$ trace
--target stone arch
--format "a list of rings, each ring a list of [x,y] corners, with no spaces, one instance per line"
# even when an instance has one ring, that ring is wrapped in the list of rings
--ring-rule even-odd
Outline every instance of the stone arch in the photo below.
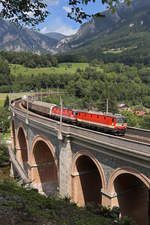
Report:
[[[76,153],[73,159],[72,168],[72,180],[71,184],[72,188],[72,192],[71,196],[73,201],[78,205],[81,206],[85,206],[87,202],[92,202],[98,204],[102,204],[102,198],[101,189],[105,187],[106,186],[106,182],[104,172],[102,167],[96,158],[90,152],[86,151],[81,151],[77,153]]]
[[[27,137],[24,127],[20,124],[17,130],[16,148],[16,157],[18,161],[22,166],[28,175],[28,151],[29,153],[28,148],[29,150],[28,146]]]
[[[32,186],[36,188],[42,193],[49,194],[54,193],[57,191],[58,183],[58,161],[56,155],[55,148],[47,138],[41,135],[37,135],[34,139],[31,146],[30,165],[31,170],[30,177],[31,181],[32,179]]]
[[[149,196],[150,180],[136,169],[128,167],[122,167],[124,168],[119,168],[115,170],[112,174],[109,179],[107,188],[109,193],[113,194],[114,197],[112,206],[117,206],[120,208],[121,216],[126,216],[130,217],[135,221],[137,225],[146,225],[148,224],[148,220],[149,214],[148,216],[149,206]]]

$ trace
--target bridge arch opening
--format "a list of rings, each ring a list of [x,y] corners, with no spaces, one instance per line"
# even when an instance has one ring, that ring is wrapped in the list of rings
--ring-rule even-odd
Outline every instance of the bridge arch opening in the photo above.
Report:
[[[125,173],[119,174],[114,178],[113,183],[114,187],[113,187],[116,194],[116,201],[114,201],[114,206],[119,206],[121,216],[126,216],[130,217],[133,221],[135,221],[137,225],[146,225],[148,224],[149,210],[149,189],[147,185],[146,186],[147,182],[142,182],[144,181],[143,177],[139,174],[135,173],[135,171],[130,173],[128,171],[124,172]]]
[[[32,185],[40,191],[38,192],[48,195],[57,191],[58,183],[58,177],[57,173],[58,171],[57,166],[56,157],[54,153],[54,149],[52,149],[52,146],[48,144],[47,143],[46,141],[39,138],[35,142],[32,149],[32,156],[31,169],[31,173]]]
[[[85,206],[88,202],[96,205],[102,203],[102,199],[101,190],[104,184],[104,180],[102,179],[105,177],[101,177],[101,175],[95,159],[91,154],[84,154],[80,153],[75,157],[72,172],[72,200],[79,206]]]
[[[21,127],[19,127],[17,138],[16,151],[16,157],[19,162],[22,166],[26,172],[27,174],[28,172],[28,164],[27,166],[28,158],[28,151],[26,139],[24,129]]]

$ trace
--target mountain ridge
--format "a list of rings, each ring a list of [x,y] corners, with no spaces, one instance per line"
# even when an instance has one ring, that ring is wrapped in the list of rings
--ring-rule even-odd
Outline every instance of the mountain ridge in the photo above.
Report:
[[[18,29],[15,24],[10,24],[4,20],[0,19],[0,50],[13,51],[21,51],[37,53],[49,53],[53,54],[60,53],[70,53],[79,55],[84,56],[89,60],[96,58],[100,58],[102,53],[104,55],[108,51],[112,51],[113,53],[119,51],[124,51],[130,49],[134,49],[141,48],[142,45],[147,46],[148,50],[150,47],[149,41],[150,35],[150,0],[133,0],[129,7],[124,3],[120,4],[116,9],[116,13],[114,14],[109,10],[104,11],[103,14],[105,14],[105,18],[94,18],[81,26],[77,33],[71,36],[65,36],[61,34],[53,32],[46,34],[42,34],[38,32],[24,28]]]
[[[41,53],[48,52],[55,53],[55,47],[58,41],[58,40],[51,38],[36,31],[21,27],[18,27],[18,26],[14,24],[10,24],[2,19],[0,19],[0,50],[13,51],[23,51],[27,52],[30,51],[36,53]]]
[[[95,41],[100,42],[105,42],[105,37],[107,40],[109,35],[113,35],[114,39],[112,43],[118,39],[117,35],[115,36],[116,31],[118,31],[118,35],[119,37],[121,35],[124,40],[126,33],[136,32],[136,28],[140,32],[150,30],[148,22],[150,22],[149,15],[150,15],[149,10],[150,2],[147,0],[143,0],[141,3],[141,0],[133,0],[130,7],[124,4],[120,4],[116,9],[116,13],[112,14],[109,10],[102,12],[106,15],[104,19],[102,18],[95,18],[87,23],[83,24],[75,35],[74,35],[67,41],[64,40],[64,44],[58,43],[60,51],[75,49],[81,48],[89,45],[89,43],[94,46],[95,42]],[[108,49],[109,49],[106,42],[105,46],[107,50]],[[136,14],[137,16],[137,22],[135,20]],[[140,25],[136,23],[142,23]],[[146,15],[144,15],[145,13],[146,11]],[[141,16],[138,14],[142,14]],[[113,48],[113,46],[110,47]]]

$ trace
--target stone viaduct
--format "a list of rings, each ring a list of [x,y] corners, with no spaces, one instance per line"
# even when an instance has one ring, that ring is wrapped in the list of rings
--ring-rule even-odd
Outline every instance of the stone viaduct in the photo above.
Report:
[[[70,197],[72,201],[76,203],[80,206],[84,206],[88,202],[94,202],[112,208],[114,205],[120,207],[121,215],[123,216],[127,215],[136,221],[137,225],[148,225],[150,209],[150,144],[146,144],[106,134],[96,132],[66,124],[60,126],[59,122],[32,113],[26,112],[18,108],[15,102],[10,106],[11,112],[11,129],[12,143],[11,150],[15,155],[16,160],[24,172],[32,187],[37,188],[39,192],[47,195],[52,193],[59,192],[62,196],[66,196]],[[15,163],[12,162],[12,168],[15,168]],[[61,130],[62,137],[58,134]]]

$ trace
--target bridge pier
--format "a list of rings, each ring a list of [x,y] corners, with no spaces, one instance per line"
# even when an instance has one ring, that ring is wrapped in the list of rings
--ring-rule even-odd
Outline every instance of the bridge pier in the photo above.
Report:
[[[66,139],[60,140],[59,141],[59,149],[60,153],[59,168],[59,193],[64,197],[71,197],[71,175],[72,157],[72,153],[70,139],[69,137],[64,138]]]
[[[113,194],[106,191],[107,190],[101,189],[102,199],[102,205],[107,207],[112,208],[115,206],[119,207],[119,205],[116,192],[113,193]]]

